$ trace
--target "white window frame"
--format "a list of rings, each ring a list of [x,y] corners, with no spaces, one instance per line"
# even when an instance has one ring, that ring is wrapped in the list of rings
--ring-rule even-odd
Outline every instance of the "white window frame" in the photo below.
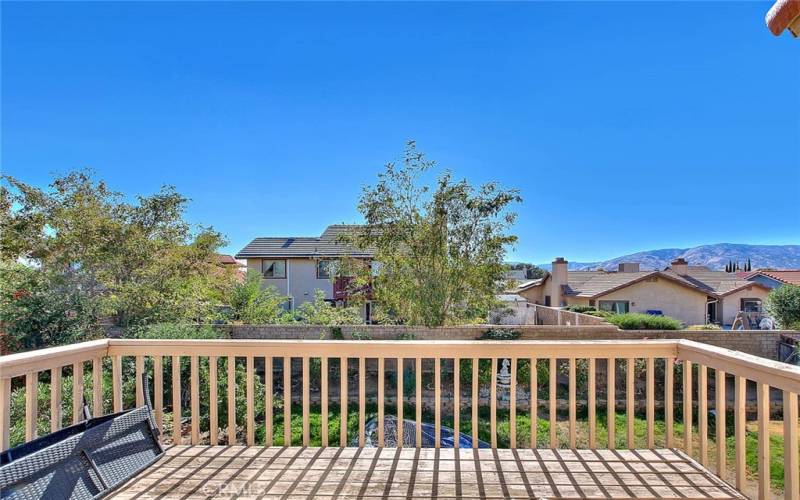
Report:
[[[287,259],[262,259],[261,264],[261,274],[264,279],[287,279]],[[277,262],[283,262],[283,276],[267,276],[265,273],[265,263],[274,263]]]

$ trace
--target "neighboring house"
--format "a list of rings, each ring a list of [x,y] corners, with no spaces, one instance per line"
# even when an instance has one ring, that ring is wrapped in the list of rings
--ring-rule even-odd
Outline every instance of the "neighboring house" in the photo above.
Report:
[[[675,318],[688,325],[711,323],[730,325],[740,310],[758,315],[770,288],[759,283],[742,279],[731,273],[712,271],[702,266],[691,266],[683,259],[674,260],[667,269],[660,271],[641,271],[638,263],[622,263],[617,271],[568,271],[568,262],[562,258],[557,258],[552,265],[552,272],[540,279],[523,282],[516,288],[507,292],[521,295],[531,302],[555,307],[580,304],[593,306],[599,309],[622,313],[626,312],[659,313]]]
[[[737,273],[737,276],[746,280],[759,283],[772,289],[788,284],[800,286],[800,270],[777,270],[764,269],[754,271]]]
[[[279,293],[289,296],[288,308],[293,309],[303,303],[314,299],[315,290],[320,290],[325,294],[325,298],[334,305],[347,303],[347,278],[336,278],[331,275],[332,263],[344,257],[371,260],[373,255],[371,251],[359,250],[341,241],[341,237],[349,232],[356,230],[358,226],[346,225],[331,225],[318,237],[263,237],[255,238],[236,255],[236,259],[246,259],[247,269],[258,271],[262,276],[265,285],[275,286]],[[371,305],[368,301],[363,307],[364,318],[369,321],[371,314]]]
[[[228,269],[233,269],[236,274],[237,278],[241,281],[243,281],[245,277],[247,268],[245,263],[238,261],[232,256],[224,254],[216,254],[216,260],[217,264],[223,268]]]
[[[505,279],[508,281],[513,281],[520,282],[525,281],[527,277],[527,273],[525,269],[516,269],[514,270],[509,270],[505,272]]]

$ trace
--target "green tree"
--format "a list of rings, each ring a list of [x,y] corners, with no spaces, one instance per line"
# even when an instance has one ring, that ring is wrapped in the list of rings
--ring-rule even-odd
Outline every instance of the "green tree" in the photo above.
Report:
[[[61,280],[69,294],[80,294],[82,299],[94,305],[88,308],[97,316],[107,316],[120,326],[177,320],[197,320],[213,317],[235,279],[233,271],[223,269],[216,264],[215,252],[224,242],[222,235],[210,228],[192,228],[183,218],[188,200],[168,185],[151,196],[138,196],[134,202],[127,201],[122,194],[110,190],[104,182],[94,180],[89,171],[79,171],[55,178],[48,189],[41,189],[4,175],[0,195],[0,207],[3,211],[0,227],[0,260],[7,262],[22,261],[50,276],[70,276]]]
[[[96,337],[101,334],[93,321],[97,315],[96,304],[80,292],[82,285],[81,276],[76,273],[54,273],[15,262],[0,261],[0,320],[4,323],[9,342],[9,348],[12,352],[48,346],[78,342]]]
[[[790,329],[800,329],[800,286],[785,284],[771,291],[767,297],[766,306],[767,310],[776,320],[781,328]]]
[[[421,177],[436,165],[418,151],[413,141],[408,143],[400,165],[389,163],[379,175],[377,184],[364,189],[358,207],[366,222],[362,230],[355,232],[353,237],[358,247],[374,249],[377,266],[372,267],[366,279],[372,282],[375,298],[382,307],[404,323],[434,326],[483,319],[495,302],[495,295],[501,286],[506,267],[504,263],[505,247],[516,242],[516,236],[506,233],[517,217],[508,207],[522,200],[516,190],[503,190],[492,182],[475,188],[465,180],[454,181],[450,172],[441,173],[434,186],[425,185]]]

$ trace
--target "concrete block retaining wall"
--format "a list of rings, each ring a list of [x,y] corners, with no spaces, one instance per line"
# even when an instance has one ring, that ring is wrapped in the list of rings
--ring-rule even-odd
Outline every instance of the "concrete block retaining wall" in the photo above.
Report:
[[[395,340],[400,338],[422,340],[474,340],[490,329],[519,331],[522,339],[535,340],[627,340],[654,339],[688,339],[776,360],[778,341],[782,333],[798,333],[775,330],[730,331],[718,330],[699,331],[683,330],[620,330],[612,325],[558,326],[545,325],[541,326],[531,325],[518,326],[474,325],[434,328],[387,325],[356,325],[340,327],[344,339],[352,339],[355,332],[368,335],[373,340]],[[315,340],[331,338],[331,327],[300,325],[219,325],[218,328],[225,332],[233,339],[300,339]]]

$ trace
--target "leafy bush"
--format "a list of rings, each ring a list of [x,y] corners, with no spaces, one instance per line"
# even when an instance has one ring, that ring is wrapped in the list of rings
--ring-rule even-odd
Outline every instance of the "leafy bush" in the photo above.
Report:
[[[790,329],[800,329],[800,286],[790,285],[787,284],[773,290],[768,294],[766,305],[767,310],[777,321],[781,328]]]
[[[587,305],[571,305],[564,308],[565,310],[577,313],[584,313],[596,311],[595,307]]]
[[[315,290],[314,300],[302,303],[294,312],[294,320],[304,324],[333,326],[338,325],[348,325],[363,324],[364,322],[359,308],[354,306],[346,307],[335,307],[325,300],[325,295],[323,291],[319,290]]]
[[[676,319],[666,316],[658,316],[639,313],[626,313],[624,314],[616,314],[608,316],[607,320],[621,329],[626,330],[676,330],[681,329],[682,323]]]
[[[287,296],[280,294],[274,285],[261,289],[261,274],[252,270],[247,273],[245,281],[235,285],[230,298],[230,304],[233,311],[234,319],[239,320],[247,324],[271,324],[291,322],[292,318],[285,306],[288,300]]]
[[[208,325],[199,325],[184,323],[158,323],[160,324],[149,325],[136,328],[132,332],[132,337],[140,339],[216,339],[225,338],[227,337],[218,330]]]
[[[490,329],[482,333],[480,340],[517,340],[520,336],[520,332],[515,330],[495,329]]]
[[[372,340],[372,338],[367,331],[354,330],[351,335],[353,340]]]
[[[609,311],[599,310],[594,310],[592,311],[587,311],[583,313],[589,315],[602,318],[607,318],[615,314]]]
[[[698,331],[706,331],[721,330],[721,326],[714,324],[705,324],[703,325],[691,325],[686,328],[687,330]]]

